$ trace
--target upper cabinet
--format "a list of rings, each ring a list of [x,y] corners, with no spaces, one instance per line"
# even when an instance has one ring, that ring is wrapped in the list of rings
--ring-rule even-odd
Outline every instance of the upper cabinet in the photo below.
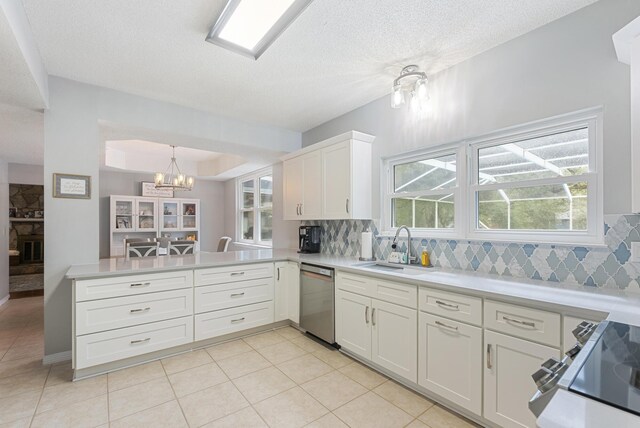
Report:
[[[284,220],[360,219],[368,219],[372,218],[371,199],[372,188],[371,175],[371,144],[375,137],[355,131],[352,131],[313,145],[283,158],[284,164]]]

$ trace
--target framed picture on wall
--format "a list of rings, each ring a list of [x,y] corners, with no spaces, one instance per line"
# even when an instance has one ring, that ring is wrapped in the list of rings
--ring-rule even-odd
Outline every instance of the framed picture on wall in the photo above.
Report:
[[[153,197],[172,198],[174,197],[174,193],[173,189],[167,189],[169,188],[161,189],[157,189],[154,182],[141,182],[142,189],[141,196],[145,197]]]
[[[54,173],[53,176],[53,197],[58,198],[85,199],[91,199],[91,176],[70,174]]]

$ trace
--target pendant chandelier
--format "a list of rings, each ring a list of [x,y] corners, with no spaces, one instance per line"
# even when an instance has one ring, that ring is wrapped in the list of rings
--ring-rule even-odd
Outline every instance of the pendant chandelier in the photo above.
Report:
[[[393,81],[393,85],[391,99],[391,108],[400,108],[402,104],[408,103],[411,109],[416,110],[420,109],[425,105],[429,98],[427,85],[428,81],[426,73],[419,71],[418,65],[408,65],[401,70],[400,76]]]
[[[183,191],[191,191],[194,184],[194,178],[182,174],[177,164],[175,156],[175,146],[171,145],[173,153],[170,164],[164,173],[159,172],[155,173],[154,181],[156,189],[169,189]]]

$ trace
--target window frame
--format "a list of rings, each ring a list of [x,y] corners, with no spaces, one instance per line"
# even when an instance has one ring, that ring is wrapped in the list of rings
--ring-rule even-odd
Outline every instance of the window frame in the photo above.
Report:
[[[273,220],[273,172],[271,166],[240,177],[236,178],[236,242],[244,244],[270,248],[273,248],[273,228],[272,231],[272,240],[262,240],[261,231],[261,213],[265,211],[271,211]],[[267,176],[271,177],[272,181],[272,202],[270,206],[262,207],[260,203],[260,180]],[[253,181],[254,186],[253,190],[254,198],[254,203],[252,208],[245,208],[243,205],[243,191],[242,184],[248,181]],[[253,226],[254,228],[253,239],[245,239],[243,236],[243,214],[246,212],[253,212]]]

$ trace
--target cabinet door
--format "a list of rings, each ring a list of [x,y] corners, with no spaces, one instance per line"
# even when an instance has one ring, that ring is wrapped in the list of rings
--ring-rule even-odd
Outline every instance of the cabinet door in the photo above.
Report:
[[[160,229],[162,231],[178,231],[180,227],[180,204],[178,200],[162,200],[160,208],[160,216],[161,220]]]
[[[481,416],[482,404],[482,329],[452,320],[420,312],[419,316],[418,359],[418,384],[442,396],[476,414]]]
[[[309,153],[303,156],[303,184],[301,214],[301,219],[322,219],[322,182],[323,178],[322,173],[322,154],[320,150]]]
[[[293,262],[288,262],[286,269],[287,306],[288,313],[288,317],[293,323],[300,324],[300,273],[298,264]]]
[[[328,219],[345,219],[352,218],[352,206],[351,159],[351,146],[349,141],[329,147],[322,150],[323,186],[323,218]]]
[[[282,321],[289,318],[288,301],[288,284],[287,280],[288,274],[288,262],[275,262],[274,300],[275,313],[274,322]]]
[[[303,155],[295,158],[284,161],[283,166],[283,202],[284,220],[291,220],[299,219],[301,215],[300,210],[303,198],[302,191],[303,193],[304,165]]]
[[[135,231],[137,218],[136,213],[136,207],[135,198],[111,198],[111,227],[112,231],[123,232]]]
[[[372,328],[372,361],[413,382],[417,382],[417,310],[403,307],[393,304],[372,299],[372,306],[371,320]]]
[[[336,332],[336,342],[343,347],[353,353],[367,359],[371,359],[371,348],[372,344],[371,337],[371,299],[366,297],[340,290],[336,290],[336,322],[335,326]]]
[[[195,200],[185,200],[180,202],[180,226],[181,230],[186,231],[197,231],[199,228],[199,202]]]
[[[136,229],[143,232],[150,231],[157,231],[157,210],[158,200],[153,198],[136,198]]]
[[[514,427],[536,427],[536,418],[528,408],[528,402],[535,392],[536,388],[531,376],[546,359],[553,357],[559,358],[560,354],[559,350],[546,346],[498,333],[485,330],[484,336],[485,340],[484,387],[484,417],[505,428]]]

